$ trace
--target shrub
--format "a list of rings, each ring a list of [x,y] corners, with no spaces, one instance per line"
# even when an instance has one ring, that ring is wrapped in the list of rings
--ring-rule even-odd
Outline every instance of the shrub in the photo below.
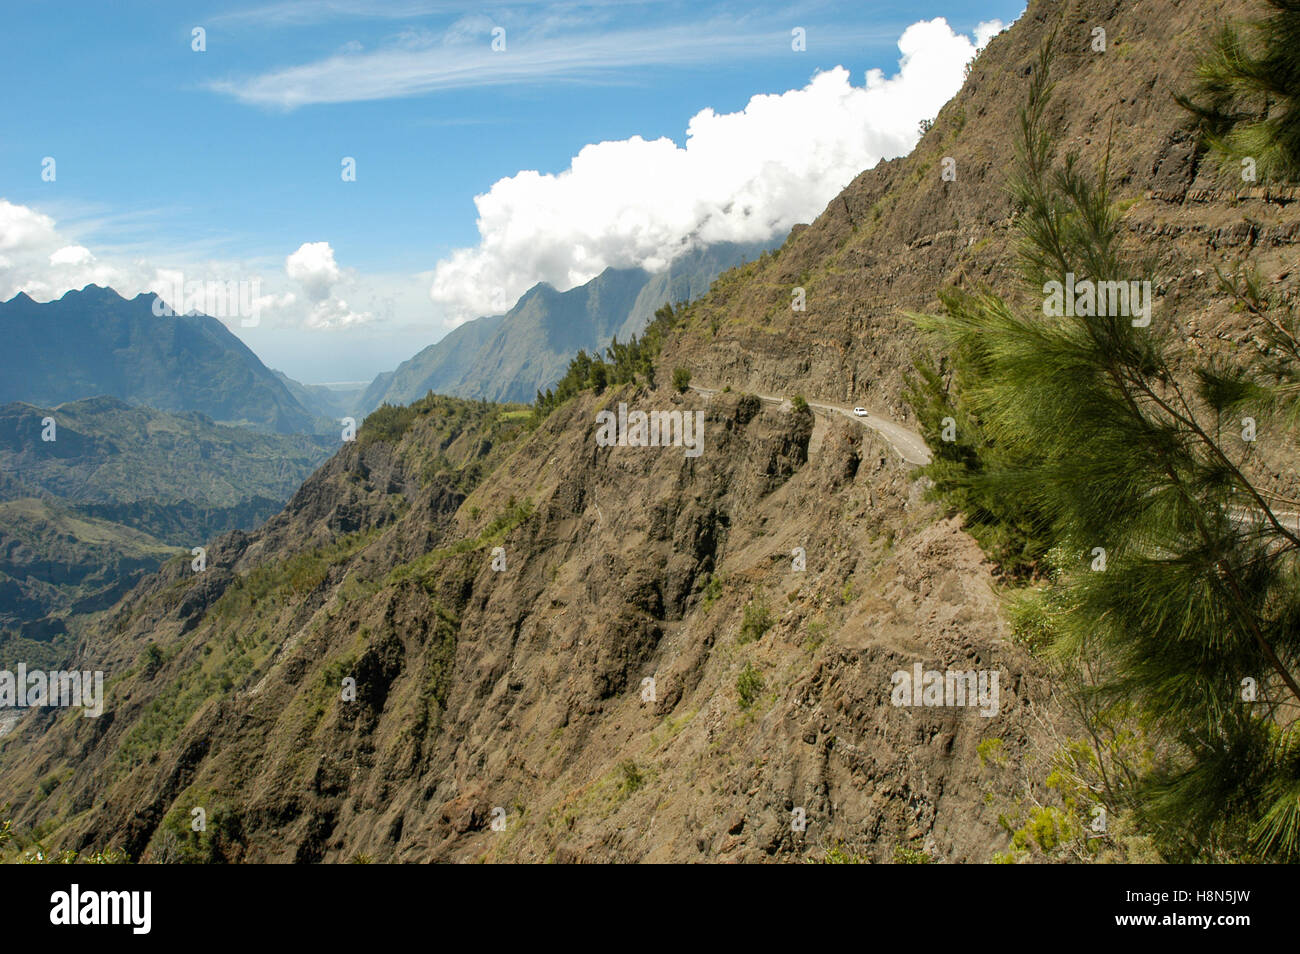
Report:
[[[736,640],[741,645],[760,639],[774,623],[772,616],[767,606],[759,601],[754,601],[745,606],[740,633]]]
[[[736,686],[739,702],[742,709],[749,709],[754,703],[764,687],[764,681],[760,673],[752,665],[747,663],[745,667],[738,676]]]

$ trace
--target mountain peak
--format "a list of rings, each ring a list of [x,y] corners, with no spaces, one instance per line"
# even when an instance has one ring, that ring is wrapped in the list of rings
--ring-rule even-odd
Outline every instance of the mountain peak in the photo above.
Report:
[[[245,344],[216,319],[202,317],[162,320],[153,311],[156,295],[138,295],[129,301],[112,288],[91,284],[48,303],[16,300],[1,308],[9,345],[0,359],[0,401],[25,400],[51,405],[105,394],[172,412],[199,411],[218,421],[233,421],[284,433],[309,432],[319,426],[307,409],[300,405]]]
[[[114,299],[125,300],[117,291],[110,287],[91,283],[78,290],[74,289],[68,291],[58,300],[63,301],[68,300],[72,301],[83,300],[110,300]]]

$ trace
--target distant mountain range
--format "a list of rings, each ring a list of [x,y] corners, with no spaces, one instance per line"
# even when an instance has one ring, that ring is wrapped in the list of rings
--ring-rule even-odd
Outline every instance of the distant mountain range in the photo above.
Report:
[[[378,375],[362,397],[356,410],[364,414],[384,403],[406,405],[428,392],[501,402],[532,402],[538,390],[552,386],[563,374],[576,351],[601,352],[615,336],[624,341],[644,330],[656,309],[667,302],[690,301],[703,295],[720,273],[757,257],[774,243],[720,243],[687,252],[662,271],[651,273],[639,268],[608,269],[584,285],[562,292],[545,283],[534,286],[505,314],[471,320],[409,359],[392,372]]]
[[[0,331],[7,345],[0,353],[0,402],[22,401],[45,406],[104,395],[166,411],[197,411],[218,422],[278,433],[333,433],[341,416],[363,417],[383,403],[406,405],[430,392],[500,402],[531,402],[538,391],[554,385],[578,349],[600,353],[615,336],[625,341],[642,331],[661,304],[700,298],[721,272],[753,259],[773,244],[769,243],[721,243],[686,252],[662,272],[609,268],[584,285],[562,292],[545,283],[534,286],[505,314],[472,319],[362,389],[340,389],[301,383],[268,367],[218,319],[196,314],[160,317],[154,313],[154,294],[125,299],[112,289],[91,285],[44,304],[22,293],[0,305]]]
[[[158,317],[153,311],[154,294],[125,299],[112,289],[91,285],[47,303],[38,303],[23,293],[0,305],[0,331],[6,346],[0,350],[0,402],[24,401],[40,405],[54,405],[100,395],[112,395],[130,403],[171,411],[198,411],[217,421],[285,434],[324,430],[323,424],[292,395],[282,380],[217,319],[200,315]]]

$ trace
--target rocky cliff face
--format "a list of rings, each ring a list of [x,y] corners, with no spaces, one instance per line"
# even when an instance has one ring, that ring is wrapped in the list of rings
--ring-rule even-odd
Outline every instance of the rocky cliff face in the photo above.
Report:
[[[122,603],[83,655],[111,672],[112,713],[99,720],[33,714],[2,743],[7,783],[18,790],[57,777],[55,793],[22,809],[24,821],[59,812],[73,841],[113,839],[135,856],[164,857],[194,805],[227,820],[214,850],[233,860],[447,859],[686,859],[800,857],[839,842],[883,859],[911,843],[950,859],[984,860],[1000,837],[974,747],[995,733],[1015,755],[1035,731],[1032,714],[1046,699],[1030,658],[1007,642],[985,562],[954,521],[939,519],[890,448],[850,421],[833,422],[729,393],[707,398],[625,389],[573,400],[532,432],[467,414],[463,431],[430,414],[395,441],[358,442],[305,484],[286,511],[257,533],[224,537],[200,575],[175,562]],[[1001,671],[1000,715],[989,720],[974,710],[890,706],[891,675],[918,660],[930,667]],[[595,447],[595,412],[618,403],[703,411],[707,444],[694,460],[680,448]],[[464,497],[466,473],[485,460],[492,474]],[[356,702],[341,699],[344,676],[356,678]],[[791,831],[795,807],[810,819],[806,832]],[[160,665],[144,662],[149,642],[165,651]],[[764,607],[772,625],[741,630]],[[493,570],[493,547],[503,547],[505,570]],[[504,810],[505,832],[490,828],[496,808]],[[804,549],[807,569],[794,569],[794,548]]]
[[[1169,100],[1207,26],[1205,3],[1034,3],[1014,29],[995,39],[914,155],[862,174],[810,227],[797,230],[778,253],[725,275],[666,346],[662,368],[691,367],[699,382],[733,389],[711,394],[628,387],[578,395],[534,428],[496,407],[445,400],[367,426],[260,531],[221,538],[201,575],[176,562],[129,594],[81,649],[82,666],[109,670],[109,710],[102,719],[34,712],[0,742],[0,778],[22,824],[46,820],[71,845],[116,844],[136,857],[247,860],[799,860],[843,852],[879,861],[905,850],[947,861],[985,861],[1007,841],[997,815],[1046,775],[1045,758],[1072,730],[1037,662],[1008,637],[992,569],[956,519],[944,515],[891,446],[852,418],[759,401],[746,391],[859,404],[906,422],[900,380],[920,342],[901,312],[930,306],[943,282],[1005,281],[1011,253],[1002,188],[1009,130],[1040,42],[1054,25],[1062,38],[1056,118],[1063,143],[1095,156],[1109,132],[1135,241],[1159,236],[1165,300],[1186,304],[1189,347],[1235,347],[1244,331],[1192,266],[1230,257],[1234,242],[1272,242],[1268,260],[1293,257],[1294,214],[1255,195],[1235,197],[1198,165],[1183,118]],[[599,446],[595,415],[622,402],[634,409],[703,413],[704,453],[690,458],[681,447]],[[894,705],[895,673],[922,668],[999,673],[997,714],[969,706]],[[1089,52],[1092,25],[1108,29],[1107,53]],[[188,822],[196,806],[208,812],[208,832],[195,837]],[[807,291],[807,313],[790,311],[793,286]],[[956,158],[957,181],[940,180],[943,157]],[[1234,223],[1244,208],[1260,225],[1244,234]]]

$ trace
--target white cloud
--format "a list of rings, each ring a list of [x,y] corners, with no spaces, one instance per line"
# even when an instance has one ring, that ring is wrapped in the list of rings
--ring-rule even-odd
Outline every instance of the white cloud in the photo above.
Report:
[[[526,170],[497,182],[476,199],[480,244],[456,251],[436,266],[430,297],[449,308],[453,322],[508,309],[523,292],[541,280],[563,290],[589,280],[608,266],[660,268],[694,243],[765,240],[813,218],[859,173],[884,158],[906,154],[917,142],[919,120],[932,117],[960,89],[965,64],[976,54],[976,43],[939,19],[911,24],[899,38],[899,71],[890,78],[878,69],[867,72],[864,86],[853,86],[843,66],[816,75],[805,87],[777,95],[755,95],[743,111],[724,115],[705,108],[689,121],[684,148],[664,137],[650,142],[639,137],[585,146],[559,175]],[[979,27],[984,39],[1000,25],[990,22]]]
[[[53,219],[24,206],[12,204],[5,200],[0,199],[0,249],[7,250],[30,246],[50,241],[55,234]]]
[[[977,24],[974,33],[976,41],[975,45],[977,50],[982,50],[992,38],[1002,32],[1007,26],[999,20],[995,19],[990,21],[982,21]]]
[[[317,303],[311,310],[305,322],[305,327],[317,329],[345,328],[370,323],[374,318],[373,313],[354,310],[345,300],[337,298],[329,298]]]
[[[286,259],[285,270],[288,277],[300,285],[311,305],[303,321],[304,327],[314,329],[348,328],[374,321],[376,316],[371,312],[353,308],[347,301],[335,293],[336,286],[357,289],[356,274],[344,272],[337,264],[332,247],[327,241],[303,244]]]
[[[49,260],[52,265],[83,265],[94,261],[94,257],[86,247],[78,245],[70,245],[57,250],[49,255]]]
[[[143,271],[129,263],[118,265],[98,261],[86,247],[71,241],[58,231],[54,219],[29,207],[11,203],[0,197],[0,291],[0,300],[8,300],[20,291],[43,300],[54,297],[71,288],[80,288],[92,283],[142,289]]]
[[[329,297],[332,287],[340,281],[341,273],[335,261],[333,249],[327,241],[303,244],[286,259],[285,270],[289,278],[299,283],[311,301],[319,303]]]

